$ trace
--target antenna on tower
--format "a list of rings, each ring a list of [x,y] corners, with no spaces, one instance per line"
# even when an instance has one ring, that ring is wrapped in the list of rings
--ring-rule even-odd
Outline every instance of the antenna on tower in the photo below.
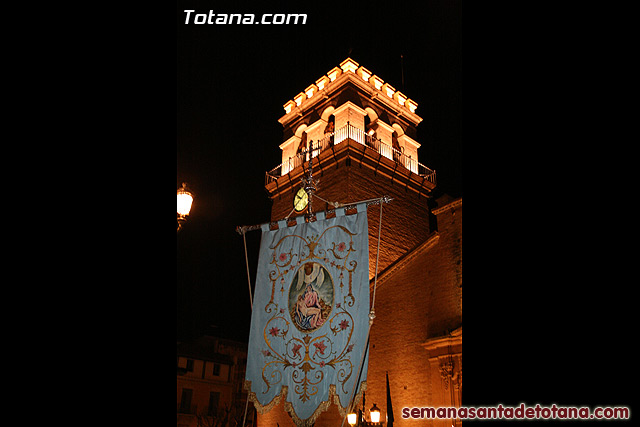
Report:
[[[403,56],[402,54],[400,55],[401,61],[401,79],[402,89],[403,91],[407,89],[405,89],[404,78],[404,73],[403,60]]]

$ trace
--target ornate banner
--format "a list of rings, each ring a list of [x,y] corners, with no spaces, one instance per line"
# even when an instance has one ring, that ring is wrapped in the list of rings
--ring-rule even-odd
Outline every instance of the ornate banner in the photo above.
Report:
[[[284,406],[298,426],[311,426],[319,414],[327,409],[333,400],[343,417],[350,402],[367,343],[369,303],[369,262],[367,212],[365,203],[357,205],[357,214],[345,215],[344,209],[337,209],[335,218],[325,219],[324,212],[316,213],[317,221],[306,224],[301,216],[295,226],[287,227],[285,222],[281,221],[277,230],[270,231],[268,224],[263,225],[252,315],[245,386],[258,412],[265,413],[280,402],[280,398],[284,396]],[[360,394],[366,385],[368,355],[360,378],[361,386],[355,390]]]

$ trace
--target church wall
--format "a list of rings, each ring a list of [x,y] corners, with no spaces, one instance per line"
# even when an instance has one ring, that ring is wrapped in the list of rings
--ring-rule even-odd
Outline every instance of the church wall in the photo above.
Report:
[[[433,282],[439,286],[432,287],[432,299],[428,310],[432,313],[429,329],[429,338],[441,335],[447,331],[455,328],[462,323],[462,205],[447,210],[437,215],[438,232],[440,236],[437,249],[433,254],[434,260],[429,263],[425,273],[432,278]]]
[[[433,357],[422,345],[429,338],[445,335],[462,324],[461,289],[461,278],[458,274],[461,248],[461,208],[455,212],[447,211],[439,215],[439,239],[434,245],[406,263],[381,284],[376,293],[375,313],[376,317],[372,326],[366,410],[374,403],[382,410],[382,420],[386,414],[386,375],[388,371],[395,419],[394,426],[416,425],[416,420],[402,420],[402,407],[445,406],[460,403],[458,398],[451,399],[451,386],[445,382],[440,372],[440,359],[428,360]],[[420,424],[436,426],[452,424],[442,421],[424,420]],[[458,355],[456,364],[461,363]]]

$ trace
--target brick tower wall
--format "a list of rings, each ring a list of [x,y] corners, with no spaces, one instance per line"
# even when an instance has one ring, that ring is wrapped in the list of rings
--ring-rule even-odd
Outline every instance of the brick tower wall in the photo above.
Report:
[[[317,194],[324,199],[332,202],[349,203],[375,198],[387,195],[393,198],[392,202],[383,206],[383,212],[379,264],[378,271],[382,271],[400,257],[423,242],[429,234],[429,216],[426,196],[418,194],[402,185],[366,167],[360,167],[355,160],[348,158],[336,164],[332,164],[323,170],[314,169],[314,177],[318,179]],[[375,259],[377,247],[380,207],[375,205],[368,208],[370,271],[369,277],[373,278],[375,270]],[[271,221],[275,221],[283,218],[291,212],[295,193],[300,188],[300,184],[292,186],[292,191],[277,197],[273,200]],[[313,206],[316,212],[326,210],[328,204],[314,197]]]
[[[462,324],[461,230],[462,213],[460,208],[453,211],[446,211],[438,215],[438,240],[429,248],[421,251],[382,283],[377,290],[375,307],[376,317],[371,332],[369,369],[368,373],[367,410],[375,403],[381,409],[383,421],[386,414],[386,372],[388,372],[394,413],[394,426],[398,427],[415,425],[450,426],[452,422],[445,420],[402,420],[402,407],[447,406],[459,406],[459,397],[452,397],[450,386],[446,387],[439,370],[439,365],[431,366],[428,360],[432,355],[422,345],[427,339],[445,335]]]

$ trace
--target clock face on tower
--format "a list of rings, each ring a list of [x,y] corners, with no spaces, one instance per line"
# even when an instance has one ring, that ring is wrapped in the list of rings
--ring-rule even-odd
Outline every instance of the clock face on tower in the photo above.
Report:
[[[294,208],[297,212],[301,212],[302,211],[306,208],[308,201],[308,197],[307,192],[303,189],[305,188],[300,188],[296,194],[294,198],[293,205],[294,203]]]

